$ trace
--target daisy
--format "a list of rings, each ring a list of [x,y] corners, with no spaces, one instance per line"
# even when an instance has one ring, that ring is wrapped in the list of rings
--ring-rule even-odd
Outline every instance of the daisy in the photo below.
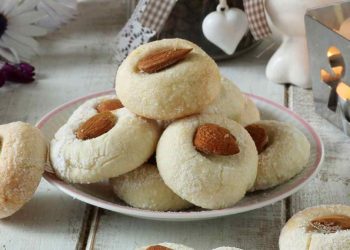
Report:
[[[0,0],[0,57],[6,60],[17,62],[17,63],[22,59],[28,60],[32,56],[37,53],[39,46],[38,42],[32,37],[42,36],[47,33],[46,29],[35,24],[46,15],[40,11],[35,9],[38,0]]]
[[[51,31],[56,30],[64,24],[68,23],[68,21],[72,19],[77,13],[77,0],[39,0],[37,7],[38,10],[43,12],[48,15],[37,23]]]

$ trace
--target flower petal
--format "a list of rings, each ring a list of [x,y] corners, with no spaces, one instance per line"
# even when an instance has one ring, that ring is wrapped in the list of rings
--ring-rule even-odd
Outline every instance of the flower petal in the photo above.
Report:
[[[12,62],[16,62],[16,60],[13,54],[9,49],[5,48],[4,48],[0,46],[0,59],[2,58],[6,60],[7,61]]]
[[[18,5],[19,1],[17,0],[2,0],[3,2],[2,6],[1,4],[1,9],[0,9],[3,14],[7,16],[10,16],[10,12],[15,9],[16,5]]]
[[[36,53],[35,49],[32,48],[22,44],[19,42],[6,35],[6,32],[5,35],[2,36],[2,40],[5,45],[6,46],[10,48],[14,48],[18,53],[21,58],[29,58],[34,55],[36,54]]]
[[[60,0],[59,2],[64,5],[71,8],[76,9],[77,7],[77,1],[75,0]]]
[[[20,14],[24,12],[34,10],[34,9],[38,3],[38,0],[27,0],[19,1],[20,3],[19,5],[18,1],[19,0],[14,0],[15,3],[17,1],[17,5],[16,8],[12,9],[8,14],[10,15],[8,16],[15,16]]]
[[[4,40],[5,34],[0,40],[0,46],[4,48],[6,48],[10,50],[15,50],[17,54],[21,54],[22,57],[25,53],[26,55],[26,51],[22,50],[20,49],[22,48],[14,48],[16,47],[12,45],[14,44],[8,43],[8,41],[5,42]]]
[[[33,48],[33,50],[37,51],[39,47],[39,46],[38,42],[31,37],[26,36],[19,34],[21,33],[16,33],[9,30],[5,32],[7,33],[6,34],[13,39],[21,43],[22,44],[27,46]]]
[[[77,4],[76,0],[63,0],[65,1],[59,0],[46,0],[41,2],[37,5],[38,10],[41,10],[49,15],[48,16],[37,23],[39,24],[39,25],[47,28],[51,30],[54,30],[58,28],[69,21],[71,19],[77,14],[77,12],[76,8]]]
[[[51,1],[51,4],[49,6],[56,14],[56,15],[60,16],[64,16],[68,18],[72,16],[76,11],[75,9],[58,3],[54,1]]]
[[[45,13],[37,11],[30,11],[19,15],[10,17],[9,19],[9,23],[20,24],[18,23],[27,24],[31,24],[36,22],[45,17],[46,15]]]
[[[15,24],[12,23],[8,25],[8,30],[12,30],[16,32],[20,33],[23,35],[35,37],[36,36],[42,36],[47,34],[47,30],[41,27],[40,27],[33,25],[23,25]]]
[[[13,48],[10,48],[4,45],[2,41],[0,39],[0,58],[2,57],[9,62],[14,63],[19,63],[20,61],[18,54]],[[0,65],[1,67],[1,62]]]
[[[45,19],[53,19],[59,23],[60,23],[60,22],[59,18],[57,14],[53,9],[48,6],[45,6],[47,7],[40,9],[43,11],[46,13],[47,13],[47,18]]]

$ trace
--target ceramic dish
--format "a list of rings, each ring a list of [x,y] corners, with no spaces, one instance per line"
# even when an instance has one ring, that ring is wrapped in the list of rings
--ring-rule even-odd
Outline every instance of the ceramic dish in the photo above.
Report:
[[[323,160],[324,149],[320,138],[311,126],[299,116],[290,110],[278,104],[264,98],[248,94],[257,105],[261,113],[263,119],[271,119],[283,121],[291,123],[303,132],[308,139],[311,145],[311,153],[309,161],[305,169],[299,174],[287,182],[274,188],[249,194],[233,207],[219,210],[205,210],[197,208],[190,210],[178,212],[157,212],[130,207],[123,202],[115,198],[110,188],[106,183],[102,183],[86,185],[75,185],[66,183],[56,177],[53,173],[45,172],[44,177],[47,181],[65,193],[74,198],[98,207],[131,216],[155,220],[182,221],[206,219],[220,217],[244,212],[256,209],[272,204],[285,198],[291,195],[297,191],[315,176],[319,169]],[[43,117],[37,124],[48,140],[52,139],[57,130],[61,127],[76,108],[88,99],[94,98],[102,95],[113,94],[115,90],[110,90],[89,95],[69,102],[55,109]]]

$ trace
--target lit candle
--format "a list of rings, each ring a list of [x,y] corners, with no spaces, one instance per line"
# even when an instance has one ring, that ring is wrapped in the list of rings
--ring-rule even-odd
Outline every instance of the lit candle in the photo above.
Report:
[[[338,83],[342,76],[344,72],[344,61],[340,51],[335,47],[330,47],[327,52],[327,55],[333,72],[331,73],[330,73],[325,70],[321,69],[321,78],[324,82],[329,84]]]
[[[346,84],[344,82],[340,82],[337,87],[336,90],[337,93],[339,97],[340,97],[345,100],[350,100],[350,87]]]
[[[340,82],[337,86],[336,91],[338,95],[339,99],[338,97],[339,104],[341,108],[344,115],[349,122],[350,120],[350,86],[349,86],[343,82]]]

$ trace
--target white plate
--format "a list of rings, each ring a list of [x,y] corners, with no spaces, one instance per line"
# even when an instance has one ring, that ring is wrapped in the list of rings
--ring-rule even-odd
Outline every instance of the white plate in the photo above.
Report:
[[[296,192],[310,180],[318,171],[323,160],[324,149],[320,138],[311,126],[299,116],[288,109],[282,106],[264,98],[252,95],[248,95],[257,105],[261,113],[263,119],[272,119],[287,122],[292,124],[301,130],[307,137],[311,145],[311,153],[309,161],[305,169],[298,175],[289,181],[272,189],[247,194],[241,201],[234,206],[229,208],[217,210],[204,210],[198,208],[186,211],[178,212],[157,212],[133,208],[127,205],[114,197],[110,187],[106,184],[75,185],[66,183],[59,179],[53,173],[45,172],[44,177],[48,182],[52,184],[65,193],[84,202],[109,210],[136,217],[157,220],[182,221],[206,219],[220,217],[244,212],[256,209],[272,204],[289,196]],[[75,109],[84,102],[89,99],[102,95],[113,94],[114,90],[110,90],[89,95],[69,102],[57,108],[46,115],[39,121],[37,125],[42,131],[48,140],[51,140],[58,129],[64,124]]]

